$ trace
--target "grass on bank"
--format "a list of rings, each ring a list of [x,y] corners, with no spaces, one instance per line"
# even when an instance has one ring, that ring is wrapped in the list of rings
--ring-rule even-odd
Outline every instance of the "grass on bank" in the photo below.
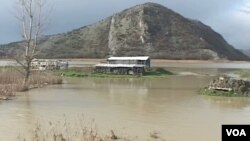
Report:
[[[235,74],[239,75],[241,77],[246,77],[250,78],[250,70],[243,70],[239,71],[236,71]]]
[[[64,120],[60,122],[60,121],[54,122],[56,121],[49,121],[48,124],[43,124],[35,123],[34,129],[30,132],[30,135],[21,135],[21,134],[17,137],[17,141],[117,141],[136,141],[141,137],[137,136],[129,136],[123,133],[120,133],[119,130],[114,130],[110,129],[110,130],[105,132],[98,129],[93,118],[90,122],[88,119],[87,121],[85,116],[79,116],[79,118],[77,118],[73,121],[69,122],[64,116]],[[162,137],[162,135],[158,132],[153,131],[149,133],[146,140],[149,141],[166,141],[166,139]]]
[[[24,80],[24,76],[19,70],[19,69],[12,67],[1,67],[0,70],[0,101],[1,99],[3,100],[7,99],[10,97],[15,96],[15,92],[19,92],[28,90],[29,89],[38,87],[42,87],[46,85],[57,84],[61,84],[62,82],[62,78],[59,76],[53,75],[52,73],[36,71],[32,71],[29,82],[29,87],[23,85]]]
[[[66,77],[92,77],[109,78],[162,78],[166,77],[170,75],[173,75],[173,73],[168,71],[163,68],[153,68],[149,70],[146,71],[142,76],[140,75],[122,75],[110,73],[98,73],[94,72],[93,68],[70,68],[66,70],[59,70],[54,72],[56,73]]]
[[[204,88],[202,89],[198,92],[202,95],[213,96],[218,96],[233,97],[250,97],[250,93],[248,92],[243,93],[230,91],[223,91],[213,90],[209,90],[208,88]]]

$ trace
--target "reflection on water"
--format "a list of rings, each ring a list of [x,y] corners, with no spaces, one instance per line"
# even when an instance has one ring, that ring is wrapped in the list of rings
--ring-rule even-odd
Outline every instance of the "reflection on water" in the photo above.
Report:
[[[241,70],[242,69],[233,68],[233,69],[217,68],[184,68],[186,69],[175,67],[171,67],[173,68],[165,68],[168,70],[172,72],[176,72],[175,73],[180,75],[184,74],[197,75],[215,76],[219,74],[226,74],[234,72]]]
[[[211,105],[215,105],[215,106],[219,105],[224,109],[228,108],[229,109],[243,109],[250,106],[250,98],[242,97],[236,97],[238,98],[234,97],[205,97],[205,99],[210,102],[211,102]]]
[[[122,132],[129,136],[137,136],[143,141],[149,137],[149,132],[156,131],[160,132],[163,137],[170,140],[181,141],[211,141],[220,140],[220,131],[221,124],[242,124],[250,122],[250,98],[234,98],[212,97],[202,96],[198,95],[199,88],[204,87],[212,78],[206,75],[200,76],[170,76],[165,79],[110,79],[88,78],[69,78],[65,80],[65,84],[61,85],[50,86],[45,88],[32,90],[14,100],[0,103],[0,140],[14,140],[19,133],[29,133],[34,125],[37,121],[45,124],[49,121],[58,121],[63,120],[64,113],[73,123],[76,115],[83,114],[90,118],[94,118],[99,129],[104,132],[112,129],[116,132]]]

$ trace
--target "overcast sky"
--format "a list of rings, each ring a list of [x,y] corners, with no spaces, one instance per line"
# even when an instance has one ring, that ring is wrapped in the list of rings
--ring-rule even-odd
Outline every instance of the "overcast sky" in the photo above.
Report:
[[[235,47],[241,49],[250,49],[250,0],[150,0],[153,2],[161,4],[179,13],[188,18],[199,20],[208,25],[218,32],[231,44]],[[90,24],[98,21],[137,4],[149,2],[148,0],[48,0],[50,7],[54,7],[50,16],[50,22],[46,34],[52,34],[64,32]],[[0,0],[0,44],[7,43],[20,40],[20,36],[18,26],[18,21],[14,17],[15,5],[18,0]]]

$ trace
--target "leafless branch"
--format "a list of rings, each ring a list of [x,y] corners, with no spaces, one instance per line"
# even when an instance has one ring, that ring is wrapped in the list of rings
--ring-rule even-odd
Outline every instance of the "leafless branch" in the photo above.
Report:
[[[25,77],[25,81],[26,83],[29,78],[29,77],[31,70],[31,63],[37,53],[37,47],[38,41],[41,36],[43,27],[46,24],[42,23],[44,22],[43,15],[43,9],[45,5],[45,0],[17,0],[19,1],[20,13],[18,17],[17,15],[17,18],[20,22],[21,23],[23,43],[20,45],[22,46],[24,50],[24,54],[18,56],[23,56],[20,58],[15,58],[16,62],[26,71]]]

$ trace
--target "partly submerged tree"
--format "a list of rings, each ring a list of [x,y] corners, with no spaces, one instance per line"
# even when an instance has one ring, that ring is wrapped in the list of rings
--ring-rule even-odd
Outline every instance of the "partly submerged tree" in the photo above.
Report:
[[[24,85],[27,86],[29,85],[29,80],[31,73],[31,65],[32,61],[35,57],[36,56],[38,51],[37,46],[39,39],[41,36],[44,29],[44,24],[47,17],[44,15],[45,1],[43,0],[18,0],[18,12],[17,19],[19,20],[22,38],[23,41],[21,45],[22,49],[17,52],[15,58],[15,59],[19,65],[23,68],[24,72]]]

